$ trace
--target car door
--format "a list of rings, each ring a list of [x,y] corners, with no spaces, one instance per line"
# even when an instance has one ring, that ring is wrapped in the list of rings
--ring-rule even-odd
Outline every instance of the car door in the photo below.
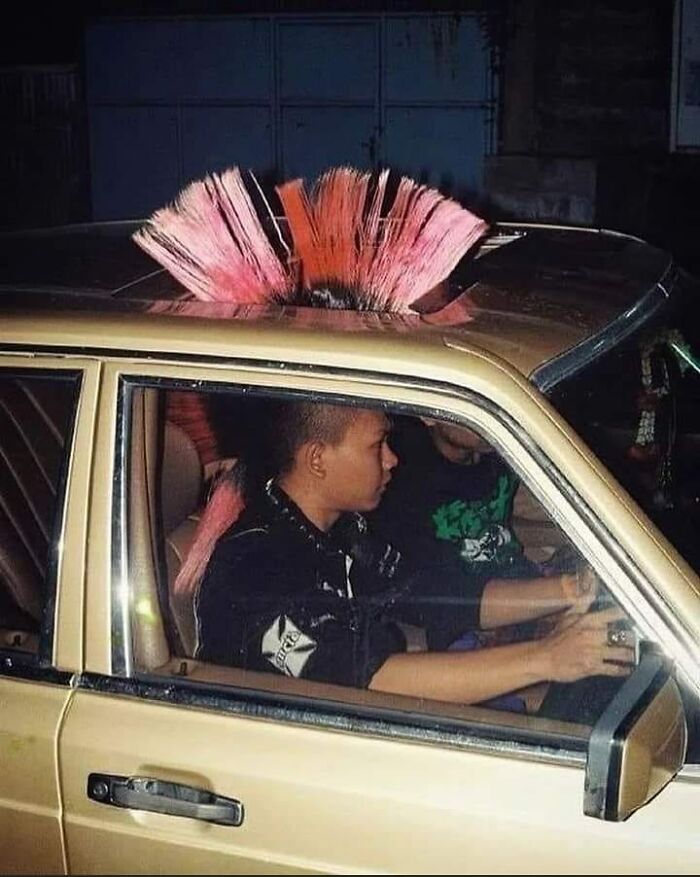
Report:
[[[582,722],[549,720],[329,686],[289,684],[274,675],[203,666],[172,647],[158,594],[156,550],[140,538],[155,520],[147,500],[159,453],[147,433],[156,394],[172,389],[250,394],[287,392],[393,406],[395,410],[440,414],[479,429],[499,449],[640,624],[676,656],[682,651],[663,607],[646,599],[613,537],[617,525],[634,521],[634,514],[609,488],[595,462],[585,459],[531,390],[518,380],[503,381],[502,368],[460,353],[443,365],[440,382],[363,374],[346,367],[304,369],[243,361],[226,368],[152,362],[107,364],[100,398],[88,552],[85,671],[78,680],[61,729],[59,753],[68,870],[72,873],[435,873],[582,873],[660,870],[693,873],[700,864],[695,818],[698,790],[691,768],[625,823],[604,822],[583,816],[584,776],[590,727]],[[649,540],[647,547],[660,575],[679,576]],[[572,483],[563,475],[572,454],[586,471]],[[697,613],[700,605],[687,587],[684,597]]]
[[[71,681],[81,665],[82,623],[81,602],[86,516],[85,498],[89,482],[92,433],[97,391],[97,362],[17,354],[0,356],[0,765],[0,862],[7,873],[64,873],[60,791],[58,782],[57,747],[59,729],[71,697]]]

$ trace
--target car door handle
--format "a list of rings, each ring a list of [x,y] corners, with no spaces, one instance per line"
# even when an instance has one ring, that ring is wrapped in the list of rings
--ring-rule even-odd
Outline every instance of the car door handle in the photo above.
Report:
[[[129,777],[96,773],[91,773],[88,778],[87,796],[96,802],[123,808],[140,810],[187,817],[227,826],[241,826],[244,816],[244,808],[240,801],[215,794],[207,790],[187,785],[146,777],[133,776]]]

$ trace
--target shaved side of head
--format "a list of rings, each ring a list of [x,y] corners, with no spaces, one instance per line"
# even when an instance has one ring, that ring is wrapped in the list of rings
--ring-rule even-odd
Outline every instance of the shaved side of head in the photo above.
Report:
[[[275,424],[277,431],[274,439],[278,442],[276,455],[278,475],[285,472],[292,466],[298,450],[309,442],[318,441],[335,446],[341,442],[349,426],[357,417],[360,410],[349,406],[312,402],[285,403],[280,410]]]

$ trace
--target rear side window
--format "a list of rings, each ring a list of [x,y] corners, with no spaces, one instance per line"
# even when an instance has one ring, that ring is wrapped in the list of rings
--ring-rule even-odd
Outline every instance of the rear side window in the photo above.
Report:
[[[41,641],[49,648],[52,636],[57,544],[64,510],[65,474],[75,414],[79,379],[75,374],[0,370],[0,648],[38,655]]]

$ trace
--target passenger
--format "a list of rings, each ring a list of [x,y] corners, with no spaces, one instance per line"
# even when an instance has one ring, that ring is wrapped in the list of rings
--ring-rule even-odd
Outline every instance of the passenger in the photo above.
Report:
[[[372,522],[381,533],[403,551],[417,558],[431,557],[433,563],[452,561],[471,578],[530,577],[542,575],[542,568],[526,556],[512,525],[514,497],[519,486],[518,478],[489,444],[476,433],[457,424],[428,418],[396,417],[390,441],[400,461],[379,507],[372,515]]]
[[[617,677],[627,675],[633,653],[626,647],[607,644],[607,625],[623,617],[619,609],[587,612],[596,592],[595,575],[563,576],[518,583],[520,597],[527,591],[528,599],[511,600],[512,580],[491,581],[466,594],[463,581],[414,568],[392,545],[375,537],[365,515],[377,507],[398,461],[388,442],[389,421],[381,411],[313,403],[291,403],[281,406],[273,432],[276,442],[268,473],[255,484],[248,484],[244,513],[217,542],[202,581],[197,604],[200,633],[199,659],[256,670],[268,670],[289,676],[453,702],[476,703],[544,681],[568,682],[596,674]],[[427,627],[432,643],[448,638],[456,630],[518,622],[568,609],[545,638],[469,651],[409,652],[399,623],[420,621]],[[413,602],[414,589],[424,597],[429,588],[429,599]]]
[[[502,595],[500,610],[520,615],[525,611],[521,601],[539,600],[553,604],[569,599],[572,576],[557,576],[536,584],[530,579],[544,579],[550,575],[546,565],[529,560],[512,525],[514,500],[521,483],[494,448],[475,432],[455,423],[424,417],[395,417],[390,442],[400,461],[378,508],[368,518],[378,533],[398,548],[411,565],[427,569],[423,579],[415,581],[411,597],[416,602],[425,597],[418,592],[423,582],[429,584],[434,578],[455,580],[454,588],[479,599],[482,593]],[[431,648],[463,650],[533,638],[551,627],[555,615],[510,625],[500,612],[495,618],[484,612],[479,619],[479,627],[455,632],[454,627],[432,632]],[[574,571],[580,559],[574,550],[562,544],[551,564],[564,562],[563,570]],[[523,709],[523,698],[517,694],[490,701],[489,706],[519,711]],[[487,611],[496,601],[488,598],[479,603]],[[520,590],[521,581],[527,580],[527,588]]]

